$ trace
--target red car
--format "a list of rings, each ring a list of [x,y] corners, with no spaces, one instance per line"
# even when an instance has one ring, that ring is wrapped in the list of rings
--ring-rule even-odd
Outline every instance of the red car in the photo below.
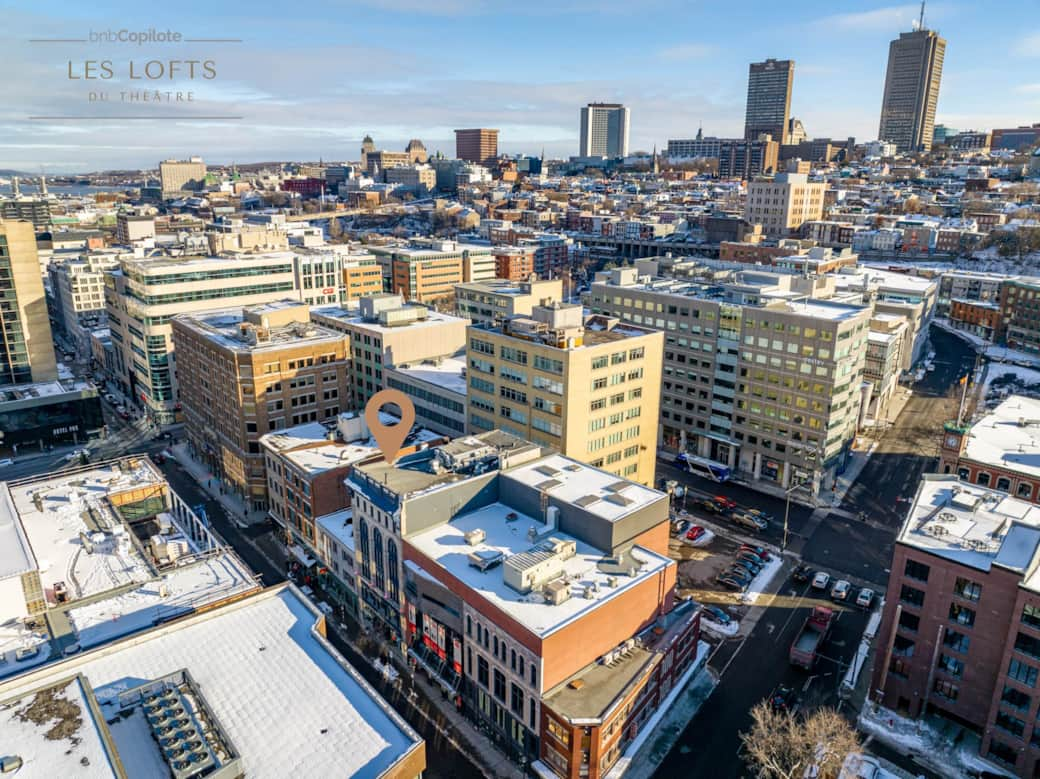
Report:
[[[730,511],[736,508],[737,506],[736,502],[724,496],[715,495],[712,499],[718,506],[724,510]]]
[[[695,525],[689,529],[686,534],[686,539],[690,541],[695,541],[704,535],[705,531],[703,527]]]

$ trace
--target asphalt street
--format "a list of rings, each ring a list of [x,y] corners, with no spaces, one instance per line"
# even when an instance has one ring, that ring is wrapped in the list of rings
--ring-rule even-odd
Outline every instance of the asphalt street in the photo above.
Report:
[[[789,548],[796,558],[838,577],[883,591],[887,583],[895,536],[922,474],[936,463],[942,423],[955,417],[960,397],[958,379],[973,368],[976,354],[963,340],[934,327],[931,335],[935,370],[927,372],[898,418],[883,435],[875,451],[837,511],[822,509],[816,512],[792,502],[788,528],[792,534]],[[749,709],[782,684],[799,690],[802,708],[838,704],[837,688],[866,626],[866,612],[843,608],[834,629],[821,650],[824,656],[810,673],[790,665],[788,651],[813,603],[812,592],[787,580],[746,638],[729,639],[718,645],[709,665],[721,677],[718,687],[686,728],[661,766],[656,776],[720,779],[750,775],[740,755],[740,733],[750,727]],[[716,484],[659,463],[658,478],[673,478],[700,491],[728,496],[742,506],[759,508],[777,519],[758,537],[777,546],[781,541],[784,500],[732,484]],[[917,774],[921,769],[882,748],[875,749],[880,755]],[[712,526],[725,528],[728,522],[710,516]],[[855,518],[860,511],[867,513],[866,523]],[[688,500],[687,511],[699,516]]]

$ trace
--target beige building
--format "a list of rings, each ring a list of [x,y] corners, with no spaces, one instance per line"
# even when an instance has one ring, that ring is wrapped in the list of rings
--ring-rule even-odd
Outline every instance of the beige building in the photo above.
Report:
[[[119,254],[111,251],[84,254],[74,258],[52,261],[48,267],[52,296],[55,306],[55,320],[71,342],[80,356],[84,357],[91,352],[90,340],[92,331],[106,325],[105,296],[105,275],[108,271],[119,267]]]
[[[390,283],[390,291],[401,295],[407,300],[434,306],[447,310],[454,309],[454,288],[459,283],[493,280],[496,276],[493,247],[429,239],[412,241],[404,246],[369,246],[370,251],[380,258]]]
[[[172,324],[180,376],[180,395],[188,440],[193,450],[255,510],[268,508],[267,478],[260,440],[265,433],[310,422],[334,420],[349,401],[349,341],[343,334],[311,323],[307,306],[293,300],[284,300],[238,309],[214,310],[175,317]]]
[[[588,304],[593,312],[664,331],[664,367],[660,386],[660,439],[664,447],[711,461],[743,476],[756,488],[788,488],[799,482],[816,495],[847,457],[858,426],[870,307],[813,299],[819,280],[790,275],[741,271],[728,281],[639,276],[636,268],[600,272],[591,287]]]
[[[206,166],[201,157],[192,157],[188,160],[165,160],[159,163],[159,169],[162,197],[166,199],[186,196],[190,193],[199,191],[203,188],[207,172]]]
[[[621,326],[618,320],[598,315],[584,320],[581,305],[534,306],[531,315],[510,318],[499,328],[469,327],[467,344],[468,396],[468,428],[473,434],[498,429],[545,446],[618,475],[651,486],[654,482],[661,371],[664,334],[643,327]]]
[[[144,406],[148,414],[161,425],[177,422],[179,409],[171,320],[176,315],[209,310],[216,306],[241,307],[299,296],[299,288],[294,271],[294,254],[281,252],[232,258],[198,257],[122,260],[119,269],[105,275],[105,301],[107,318],[115,351],[116,374],[113,378],[125,394]]]
[[[116,218],[116,237],[119,244],[130,245],[138,241],[146,240],[155,237],[155,217],[151,215],[136,215],[123,212],[118,214]]]
[[[436,172],[430,165],[421,164],[387,168],[384,177],[387,184],[399,184],[401,189],[418,196],[427,196],[436,186]]]
[[[469,318],[475,325],[497,326],[510,317],[521,315],[530,316],[535,305],[545,305],[563,299],[563,283],[561,279],[540,280],[533,276],[530,280],[517,283],[502,279],[458,284],[455,287],[456,312],[461,316]]]
[[[220,219],[207,227],[207,237],[210,253],[214,255],[229,252],[280,251],[289,248],[288,236],[280,223],[251,223],[239,218]]]
[[[361,409],[372,395],[387,387],[385,369],[392,366],[400,367],[462,352],[469,320],[433,311],[422,305],[406,304],[398,294],[380,294],[361,298],[359,310],[336,307],[311,309],[311,319],[319,325],[348,334],[351,342],[353,399],[356,408]]]
[[[941,81],[946,45],[946,41],[933,30],[924,28],[922,8],[922,26],[914,31],[903,33],[890,44],[878,136],[880,140],[894,142],[899,152],[930,150],[933,142],[935,116]]]
[[[52,381],[58,377],[51,330],[33,224],[26,221],[9,221],[0,219],[0,330],[0,385]]]
[[[761,224],[765,235],[769,237],[787,237],[797,232],[804,222],[822,219],[824,206],[824,194],[827,188],[826,182],[810,182],[806,173],[779,173],[772,179],[757,179],[749,182],[745,213],[746,219],[753,224]]]

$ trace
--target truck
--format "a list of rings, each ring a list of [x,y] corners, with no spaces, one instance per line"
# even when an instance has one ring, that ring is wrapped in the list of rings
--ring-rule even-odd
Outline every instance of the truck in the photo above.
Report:
[[[810,670],[816,661],[819,648],[825,639],[831,627],[834,617],[834,613],[832,609],[822,606],[816,606],[808,616],[799,633],[793,642],[790,649],[790,660],[791,664]]]

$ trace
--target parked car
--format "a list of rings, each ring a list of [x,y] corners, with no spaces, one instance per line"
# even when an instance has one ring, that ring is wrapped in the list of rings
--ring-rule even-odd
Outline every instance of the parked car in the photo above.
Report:
[[[858,593],[855,602],[857,606],[864,608],[869,608],[872,606],[875,594],[873,590],[869,588],[861,588]]]
[[[711,605],[706,605],[704,609],[705,618],[720,625],[729,625],[733,620],[729,614],[719,607]]]
[[[738,552],[750,552],[756,555],[764,562],[768,562],[773,558],[769,551],[762,547],[750,545],[751,544],[744,543],[739,548]]]
[[[739,564],[747,568],[756,574],[764,567],[760,560],[746,556],[737,556],[734,560],[734,564]]]
[[[810,577],[811,571],[810,566],[803,564],[801,564],[794,569],[792,576],[793,581],[797,583],[804,583],[808,581]]]
[[[831,599],[837,601],[846,601],[848,598],[851,591],[851,584],[845,580],[837,580],[831,588],[830,595]]]
[[[716,576],[716,582],[725,587],[732,590],[742,592],[746,589],[746,582],[726,573],[721,573]]]
[[[769,523],[773,521],[773,516],[769,514],[758,509],[748,509],[747,512],[749,514],[760,518]]]
[[[71,462],[80,458],[89,458],[89,450],[84,448],[80,448],[72,451],[65,455],[65,460]]]
[[[747,571],[749,575],[753,577],[757,575],[761,569],[759,566],[754,563],[743,560],[736,560],[731,566],[730,570],[742,570]]]
[[[823,571],[817,571],[812,580],[812,587],[815,589],[826,590],[830,582],[830,574]]]
[[[769,699],[770,706],[774,711],[781,712],[789,712],[794,713],[797,708],[797,700],[793,689],[782,685],[774,690]]]
[[[699,525],[691,525],[681,538],[687,544],[696,547],[702,547],[711,543],[714,539],[714,533]]]
[[[736,502],[729,498],[717,494],[710,499],[725,511],[731,511],[737,508]]]
[[[691,524],[690,520],[677,519],[673,524],[676,535],[681,537],[690,528]]]

